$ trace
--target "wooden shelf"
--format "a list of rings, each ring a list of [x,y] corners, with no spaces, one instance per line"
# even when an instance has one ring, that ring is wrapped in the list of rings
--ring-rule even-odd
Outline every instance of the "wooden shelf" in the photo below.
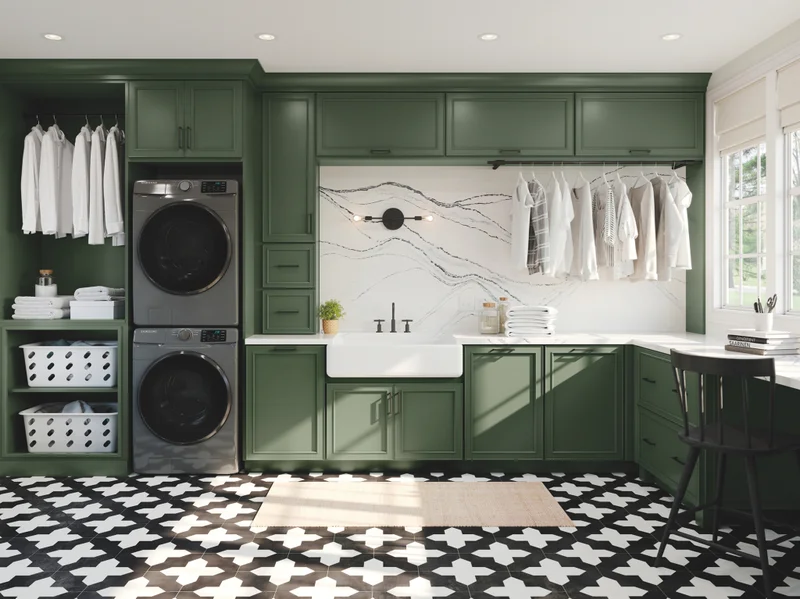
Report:
[[[10,393],[17,394],[30,394],[61,393],[67,393],[114,394],[118,394],[118,387],[94,387],[88,388],[56,387],[41,387],[37,388],[31,387],[17,387],[9,390]]]
[[[57,320],[19,320],[7,319],[5,320],[0,320],[0,326],[8,330],[71,330],[75,331],[86,330],[103,330],[116,331],[127,325],[127,321],[123,319],[111,320],[71,320],[67,319]]]

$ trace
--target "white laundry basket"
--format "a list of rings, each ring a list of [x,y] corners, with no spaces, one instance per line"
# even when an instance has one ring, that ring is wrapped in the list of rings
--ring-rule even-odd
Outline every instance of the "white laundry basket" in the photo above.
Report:
[[[20,346],[24,354],[26,379],[30,387],[115,387],[117,377],[117,341],[92,342],[92,345],[76,345],[56,346],[43,342],[31,343]]]
[[[117,403],[89,403],[95,413],[60,413],[66,403],[49,403],[18,412],[23,418],[28,451],[32,453],[114,453],[117,447]]]

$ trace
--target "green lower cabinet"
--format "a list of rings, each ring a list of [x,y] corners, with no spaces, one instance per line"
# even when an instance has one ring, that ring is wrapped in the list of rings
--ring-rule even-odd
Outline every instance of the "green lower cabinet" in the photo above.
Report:
[[[325,347],[317,346],[249,346],[246,350],[246,373],[247,377],[245,422],[245,460],[293,459],[298,460],[321,460],[324,456],[323,432],[324,392],[325,385],[324,370]]]
[[[545,444],[544,459],[563,460],[624,460],[625,431],[624,348],[608,346],[574,347],[563,346],[545,348],[545,396],[544,400]]]
[[[391,418],[393,389],[391,385],[384,386],[341,384],[327,384],[327,402],[326,413],[327,435],[327,460],[373,459],[378,460],[390,460],[393,456],[393,431],[389,423]]]
[[[407,383],[396,385],[394,399],[395,459],[406,459],[435,460],[439,459],[458,460],[463,459],[463,387],[459,384],[445,384]]]
[[[525,346],[505,347],[474,346],[466,348],[465,363],[466,415],[465,422],[467,459],[496,460],[542,459],[544,454],[543,432],[542,348]]]

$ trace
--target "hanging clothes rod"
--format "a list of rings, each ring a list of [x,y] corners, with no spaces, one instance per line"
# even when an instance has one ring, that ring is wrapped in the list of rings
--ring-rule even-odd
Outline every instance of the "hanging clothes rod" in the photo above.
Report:
[[[496,170],[502,166],[625,166],[648,165],[669,165],[673,170],[686,166],[700,164],[701,160],[670,161],[653,159],[633,160],[584,161],[538,161],[534,160],[520,161],[498,159],[487,161],[487,164],[492,166],[492,170]]]
[[[54,115],[58,117],[68,117],[101,116],[112,116],[116,115],[121,116],[126,116],[121,112],[112,112],[114,111],[100,113],[90,112],[43,112],[37,113],[27,113],[23,114],[23,118],[33,118],[42,117],[46,118]]]

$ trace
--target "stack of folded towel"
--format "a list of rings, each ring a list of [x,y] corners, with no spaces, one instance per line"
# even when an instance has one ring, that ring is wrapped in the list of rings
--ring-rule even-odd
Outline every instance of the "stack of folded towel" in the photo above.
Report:
[[[70,302],[71,314],[71,319],[119,319],[124,318],[124,308],[125,290],[121,288],[113,288],[101,286],[95,286],[76,289],[74,300]]]
[[[506,324],[506,335],[510,337],[523,337],[549,335],[555,334],[555,321],[558,313],[558,309],[548,306],[516,306],[508,309]]]
[[[70,301],[74,299],[73,296],[38,297],[29,296],[20,296],[15,298],[14,304],[12,305],[13,311],[12,318],[18,320],[36,320],[34,319],[47,320],[64,319],[70,317]]]
[[[124,300],[126,291],[122,288],[113,288],[101,286],[88,287],[76,289],[74,299],[77,301],[103,301]]]

